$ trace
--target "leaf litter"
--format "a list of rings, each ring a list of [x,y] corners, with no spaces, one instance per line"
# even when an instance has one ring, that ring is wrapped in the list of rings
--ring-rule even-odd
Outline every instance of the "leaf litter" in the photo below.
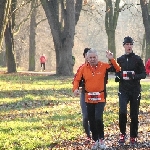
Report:
[[[139,115],[139,122],[138,139],[138,143],[136,147],[130,146],[129,142],[130,124],[130,120],[129,115],[128,113],[127,131],[127,138],[126,142],[124,146],[119,146],[118,142],[119,138],[119,128],[118,121],[116,121],[109,126],[107,127],[105,127],[105,138],[106,150],[150,150],[150,106],[146,104],[144,104],[140,110]],[[86,143],[86,136],[82,135],[81,135],[76,138],[71,140],[64,140],[60,142],[51,145],[54,145],[50,147],[50,149],[57,150],[90,150],[91,148],[92,143]],[[105,123],[105,120],[104,121]]]

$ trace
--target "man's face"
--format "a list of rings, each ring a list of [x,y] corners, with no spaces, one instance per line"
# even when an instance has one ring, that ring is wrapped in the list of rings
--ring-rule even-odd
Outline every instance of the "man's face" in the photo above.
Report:
[[[125,51],[125,52],[127,55],[131,53],[132,53],[133,44],[131,43],[127,43],[124,45]]]
[[[89,62],[91,66],[96,66],[98,62],[98,58],[97,54],[93,53],[89,53],[87,56],[88,62]]]

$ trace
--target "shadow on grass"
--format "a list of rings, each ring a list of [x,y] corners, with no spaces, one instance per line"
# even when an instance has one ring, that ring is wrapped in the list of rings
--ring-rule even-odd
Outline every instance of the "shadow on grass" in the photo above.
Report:
[[[22,108],[25,109],[29,110],[32,109],[41,107],[46,106],[52,107],[55,106],[63,104],[67,104],[71,102],[76,102],[76,100],[68,100],[70,99],[62,100],[43,100],[45,99],[41,100],[34,100],[30,98],[26,99],[23,98],[21,101],[12,102],[10,103],[6,103],[6,102],[2,104],[0,104],[0,111],[3,110],[7,111],[8,109],[8,111],[13,110],[21,110]]]
[[[64,94],[70,96],[71,96],[70,93],[72,94],[72,90],[70,88],[66,88],[58,89],[57,90],[52,88],[51,89],[41,90],[11,90],[7,91],[6,89],[4,92],[4,90],[0,92],[0,98],[13,98],[24,97],[29,94],[29,95],[36,96],[51,96],[49,95],[56,96],[54,95],[58,96],[57,95],[61,96],[61,95],[63,96]]]
[[[57,106],[65,105],[67,109],[67,106],[73,105],[79,101],[75,100],[71,100],[67,98],[65,99],[67,100],[45,100],[47,99],[37,100],[36,100],[32,98],[28,97],[26,98],[22,98],[22,100],[14,102],[3,102],[0,106],[0,111],[1,115],[0,116],[1,121],[6,120],[13,120],[17,118],[20,119],[30,120],[31,122],[33,121],[37,121],[39,120],[37,116],[41,116],[45,115],[46,116],[47,114],[47,118],[50,120],[57,120],[72,119],[72,117],[75,117],[74,114],[64,115],[61,114],[61,112],[56,113],[52,114],[53,110],[54,107]],[[41,109],[36,111],[34,111],[34,109],[39,108],[43,108],[43,107],[47,108],[45,110]],[[5,112],[6,113],[1,113],[3,112]],[[16,110],[18,111],[15,111]],[[26,110],[28,111],[25,111]],[[79,115],[79,112],[78,113]],[[76,113],[75,114],[76,116]],[[30,119],[31,118],[33,119]]]
[[[21,73],[23,74],[19,73],[14,73],[10,74],[0,74],[0,80],[3,81],[9,81],[7,82],[11,81],[13,83],[18,83],[20,81],[40,81],[38,80],[42,81],[51,80],[55,80],[64,81],[62,80],[66,81],[69,80],[73,80],[73,76],[61,76],[54,74],[50,75],[46,74],[35,74],[37,73],[33,74],[26,73],[26,74]]]

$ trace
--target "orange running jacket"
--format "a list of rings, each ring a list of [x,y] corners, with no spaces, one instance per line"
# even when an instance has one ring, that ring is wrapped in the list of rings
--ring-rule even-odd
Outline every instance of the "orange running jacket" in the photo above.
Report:
[[[104,80],[106,71],[111,67],[111,65],[107,63],[102,63],[104,62],[99,61],[97,66],[94,68],[91,67],[89,63],[82,65],[76,74],[76,75],[73,82],[73,91],[79,88],[79,83],[81,79],[82,75],[85,80],[85,89],[86,93],[91,92],[99,92],[101,93],[102,91],[102,95],[105,95],[104,94],[104,89],[105,85],[103,84],[105,84]],[[116,70],[116,72],[119,72],[121,70],[119,64],[114,60],[116,59],[111,59],[110,61],[113,65]],[[103,102],[105,101],[104,96],[102,96],[101,99],[102,100],[92,100],[94,101],[89,100],[88,102],[87,98],[85,101],[89,103],[94,103]]]

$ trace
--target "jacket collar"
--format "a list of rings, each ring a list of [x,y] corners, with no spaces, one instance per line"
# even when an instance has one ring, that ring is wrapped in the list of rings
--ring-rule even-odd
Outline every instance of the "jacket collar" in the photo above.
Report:
[[[125,53],[125,57],[131,57],[135,55],[135,53],[131,52],[133,53],[131,53],[127,55]]]

